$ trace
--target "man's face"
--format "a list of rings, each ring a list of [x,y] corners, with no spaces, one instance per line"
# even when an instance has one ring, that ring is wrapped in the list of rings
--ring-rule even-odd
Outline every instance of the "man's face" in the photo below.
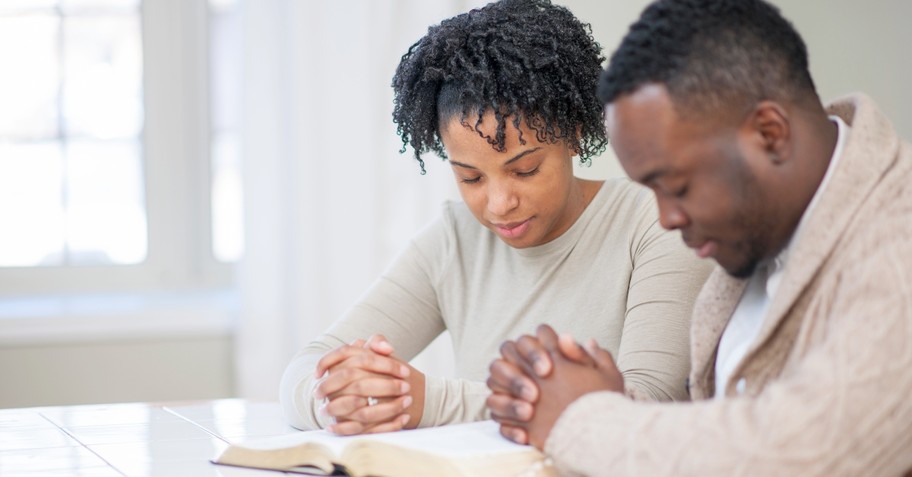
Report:
[[[754,131],[742,124],[722,125],[723,121],[684,120],[676,112],[665,87],[661,85],[646,85],[608,105],[606,111],[606,123],[611,143],[625,171],[632,179],[649,187],[654,191],[658,205],[661,225],[668,230],[680,229],[684,242],[701,257],[711,257],[730,274],[737,277],[750,276],[759,261],[777,252],[780,245],[776,231],[778,208],[775,193],[763,184],[769,181],[768,154],[758,142]]]

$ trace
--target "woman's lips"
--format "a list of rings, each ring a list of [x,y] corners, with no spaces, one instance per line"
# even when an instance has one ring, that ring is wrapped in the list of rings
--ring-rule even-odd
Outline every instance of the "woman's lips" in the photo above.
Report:
[[[528,219],[524,221],[505,224],[494,224],[494,226],[499,235],[508,239],[514,239],[524,234],[529,228],[530,221]]]

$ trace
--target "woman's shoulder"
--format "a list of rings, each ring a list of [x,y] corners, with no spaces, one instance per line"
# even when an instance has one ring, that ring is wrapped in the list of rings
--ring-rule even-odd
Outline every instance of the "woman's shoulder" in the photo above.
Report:
[[[616,233],[625,230],[643,230],[656,224],[658,220],[658,211],[652,191],[645,187],[632,181],[624,176],[606,179],[587,209],[587,221],[598,227],[612,230]]]
[[[605,180],[593,201],[593,205],[605,210],[635,210],[639,211],[654,205],[654,197],[651,191],[647,188],[633,181],[626,177],[614,177]]]
[[[467,244],[487,239],[490,233],[485,227],[481,225],[468,208],[462,201],[450,199],[441,203],[439,215],[427,225],[416,237],[415,242],[423,249],[433,249],[440,252],[452,251],[456,248],[463,247]]]
[[[485,236],[489,231],[475,217],[462,200],[445,200],[441,205],[441,220],[442,224],[450,233],[463,238]]]

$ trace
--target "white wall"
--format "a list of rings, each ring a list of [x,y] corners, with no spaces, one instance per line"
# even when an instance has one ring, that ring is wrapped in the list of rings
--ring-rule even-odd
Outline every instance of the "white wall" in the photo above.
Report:
[[[869,1],[847,0],[773,0],[803,35],[809,51],[811,71],[822,99],[826,102],[852,92],[863,91],[873,98],[892,120],[899,134],[908,140],[912,140],[912,65],[908,49],[912,44],[912,31],[909,27],[909,19],[912,14],[912,2],[905,0],[883,0]]]
[[[880,0],[869,2],[854,0],[772,0],[802,35],[808,47],[811,71],[821,97],[826,102],[852,92],[862,91],[870,95],[893,121],[901,136],[912,140],[912,82],[912,66],[907,49],[912,43],[912,30],[908,26],[908,20],[912,14],[912,2],[905,0]],[[603,1],[599,0],[555,0],[571,9],[578,17],[592,25],[594,35],[606,51],[606,57],[616,47],[629,25],[650,2],[646,0]],[[600,158],[594,160],[590,170],[580,169],[579,174],[586,177],[605,177],[623,174],[613,154],[609,151]]]
[[[95,402],[146,400],[172,400],[231,396],[234,392],[231,337],[221,332],[185,337],[131,337],[112,339],[43,342],[39,339],[13,345],[0,343],[0,407]],[[904,0],[883,0],[872,2],[853,0],[774,0],[804,36],[811,55],[811,69],[823,98],[831,99],[844,93],[861,90],[869,93],[894,120],[898,130],[907,138],[912,138],[912,87],[912,67],[906,48],[912,44],[912,32],[904,23],[912,14],[912,3]],[[608,1],[604,0],[567,0],[558,2],[566,5],[583,20],[591,23],[595,34],[608,55],[647,2],[643,0]],[[590,177],[607,177],[621,174],[610,150],[580,174]],[[439,361],[429,360],[425,365],[432,370]],[[249,8],[256,8],[256,2],[250,2]]]
[[[231,366],[232,341],[230,336],[216,335],[169,338],[154,337],[146,338],[136,337],[114,340],[38,343],[0,347],[0,407],[27,407],[51,405],[146,401],[170,401],[232,397],[234,393],[234,381]]]

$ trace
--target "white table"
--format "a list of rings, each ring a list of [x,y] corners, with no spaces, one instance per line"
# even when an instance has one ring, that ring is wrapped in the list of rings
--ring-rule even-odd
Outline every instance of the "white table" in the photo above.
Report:
[[[208,461],[229,444],[249,437],[272,436],[299,432],[286,424],[278,403],[258,403],[230,399],[200,402],[170,404],[136,403],[10,409],[0,409],[0,476],[32,477],[47,476],[157,476],[178,477],[189,476],[260,477],[279,476],[285,473],[213,465]]]

